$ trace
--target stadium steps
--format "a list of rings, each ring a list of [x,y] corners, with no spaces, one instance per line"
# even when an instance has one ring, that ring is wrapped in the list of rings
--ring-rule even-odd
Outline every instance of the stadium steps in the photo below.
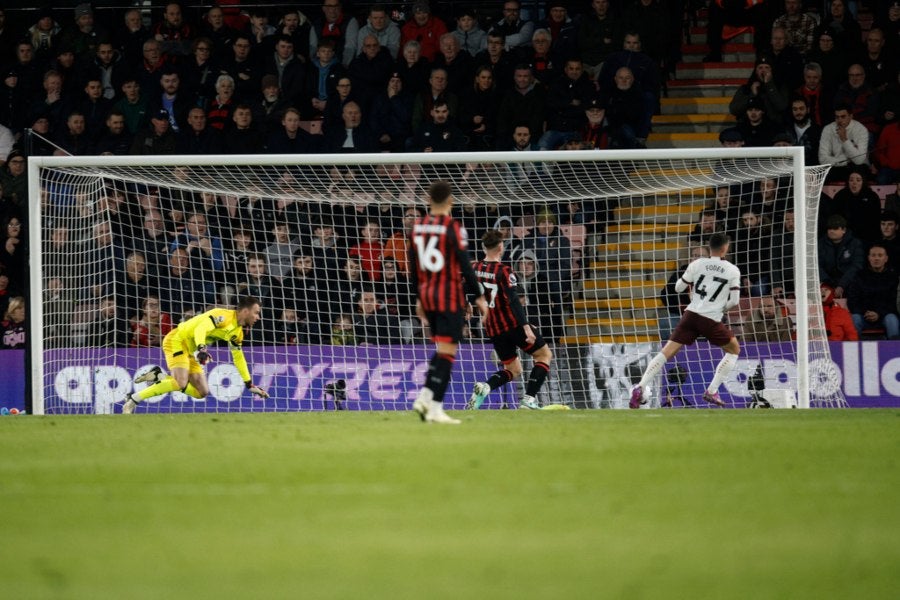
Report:
[[[596,246],[597,257],[604,257],[608,261],[615,258],[628,258],[636,260],[669,260],[683,248],[683,243],[677,240],[669,241],[633,241],[617,243],[603,243]]]
[[[720,114],[684,114],[660,115],[654,118],[654,132],[658,134],[671,133],[706,133],[713,132],[717,133],[724,129],[735,125],[736,121],[735,116],[725,113]]]
[[[618,221],[652,222],[663,218],[669,223],[687,224],[695,221],[697,215],[705,207],[705,203],[691,202],[682,204],[674,204],[652,205],[629,207],[621,207],[614,210]]]

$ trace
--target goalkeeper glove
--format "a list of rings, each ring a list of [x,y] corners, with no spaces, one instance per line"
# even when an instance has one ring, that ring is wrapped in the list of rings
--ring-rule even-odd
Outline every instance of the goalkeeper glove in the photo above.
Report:
[[[204,365],[211,361],[211,357],[207,350],[207,345],[198,345],[197,350],[195,357],[199,364]]]
[[[247,388],[251,393],[260,397],[264,399],[269,398],[269,394],[264,390],[257,386],[252,383],[252,381],[246,381],[245,384]]]

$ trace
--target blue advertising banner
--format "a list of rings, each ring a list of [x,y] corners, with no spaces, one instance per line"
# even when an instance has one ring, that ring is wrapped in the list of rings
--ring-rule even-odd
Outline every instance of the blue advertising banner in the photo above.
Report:
[[[299,346],[244,348],[256,383],[270,392],[273,398],[262,400],[250,397],[230,360],[230,353],[224,348],[213,349],[214,362],[206,368],[212,393],[201,401],[177,392],[154,399],[146,406],[155,412],[198,412],[335,410],[334,395],[326,393],[328,386],[344,380],[346,398],[341,407],[346,410],[407,410],[424,378],[432,345],[383,347]],[[133,389],[132,379],[142,370],[162,363],[159,349],[84,350],[68,349],[45,352],[45,410],[47,414],[113,412],[125,393]],[[900,342],[873,341],[831,343],[831,361],[813,360],[810,365],[810,385],[816,393],[826,395],[841,389],[851,407],[900,407]],[[634,347],[634,355],[620,344],[613,353],[599,346],[568,349],[570,370],[581,364],[585,373],[571,373],[560,389],[559,401],[568,402],[580,393],[585,401],[580,405],[622,407],[628,404],[626,391],[657,345]],[[786,346],[745,343],[737,366],[721,387],[721,396],[730,406],[743,407],[749,398],[747,380],[762,363],[766,389],[791,389],[797,369]],[[683,367],[679,392],[695,404],[710,379],[722,351],[700,343],[684,349],[666,368],[666,374],[675,364]],[[462,409],[476,377],[484,378],[496,369],[489,346],[463,345],[460,352],[447,399],[449,408]],[[24,351],[0,350],[0,407],[24,409],[25,392]],[[484,408],[498,408],[503,398],[511,402],[517,391],[509,385],[506,394],[491,394]],[[602,389],[597,387],[598,366],[610,373]],[[639,369],[629,368],[640,357]],[[673,387],[668,379],[659,383]]]

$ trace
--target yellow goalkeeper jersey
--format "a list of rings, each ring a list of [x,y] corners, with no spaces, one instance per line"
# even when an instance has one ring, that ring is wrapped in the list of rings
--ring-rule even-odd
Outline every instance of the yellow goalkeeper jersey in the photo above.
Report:
[[[233,310],[217,308],[203,313],[179,324],[176,330],[190,353],[194,353],[199,345],[208,345],[218,340],[227,341],[232,354],[233,361],[239,373],[245,382],[252,381],[246,360],[242,351],[243,330],[237,321],[237,312]]]

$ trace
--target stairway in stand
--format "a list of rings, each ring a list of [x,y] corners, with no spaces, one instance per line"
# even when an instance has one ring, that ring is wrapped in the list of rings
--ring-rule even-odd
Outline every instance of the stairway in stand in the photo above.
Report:
[[[718,147],[718,135],[721,130],[735,124],[735,119],[728,111],[729,104],[738,87],[746,82],[754,66],[755,55],[752,43],[752,34],[744,33],[730,40],[723,48],[723,61],[716,63],[704,63],[703,58],[709,50],[705,43],[687,43],[682,45],[683,61],[676,66],[675,79],[668,80],[668,97],[661,98],[661,115],[654,115],[652,133],[648,139],[648,148]],[[690,29],[692,42],[705,42],[706,36],[705,24]]]

